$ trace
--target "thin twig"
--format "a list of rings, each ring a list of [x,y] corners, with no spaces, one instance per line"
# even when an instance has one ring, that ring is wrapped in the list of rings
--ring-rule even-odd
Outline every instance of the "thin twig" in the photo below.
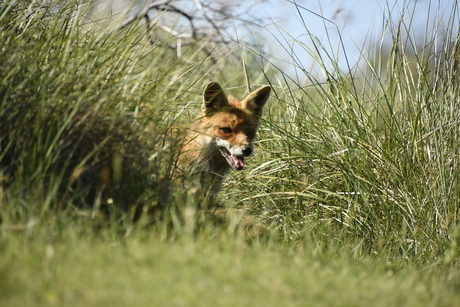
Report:
[[[153,8],[168,4],[174,1],[175,0],[164,0],[162,1],[157,1],[150,4],[144,7],[144,9],[139,11],[138,13],[128,19],[121,25],[120,29],[123,29],[137,20],[139,20],[145,17],[149,12]]]

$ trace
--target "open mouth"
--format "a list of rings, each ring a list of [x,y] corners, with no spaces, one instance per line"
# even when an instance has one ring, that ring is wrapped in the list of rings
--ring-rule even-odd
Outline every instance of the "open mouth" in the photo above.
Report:
[[[225,148],[219,148],[220,151],[223,156],[224,156],[231,167],[236,170],[242,170],[244,167],[244,157],[240,156],[236,156],[232,154]]]

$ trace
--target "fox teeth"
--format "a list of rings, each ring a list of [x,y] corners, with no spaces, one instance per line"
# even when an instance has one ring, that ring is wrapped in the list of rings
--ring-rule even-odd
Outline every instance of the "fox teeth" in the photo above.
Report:
[[[244,161],[244,157],[238,156],[232,154],[225,148],[220,148],[220,151],[222,154],[224,156],[231,167],[236,170],[241,170],[243,169],[245,164]]]

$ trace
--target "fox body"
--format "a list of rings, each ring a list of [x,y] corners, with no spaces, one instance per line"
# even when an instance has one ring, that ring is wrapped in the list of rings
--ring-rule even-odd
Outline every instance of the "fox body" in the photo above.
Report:
[[[259,125],[259,120],[262,114],[263,108],[269,97],[271,88],[267,86],[262,87],[249,94],[244,100],[239,100],[231,96],[227,96],[219,84],[211,81],[205,88],[203,93],[204,101],[201,108],[202,113],[200,117],[189,126],[179,158],[179,165],[181,169],[191,169],[191,174],[198,175],[200,179],[201,189],[204,193],[210,192],[213,198],[219,191],[224,177],[231,169],[242,170],[245,165],[245,158],[253,154],[253,144]]]

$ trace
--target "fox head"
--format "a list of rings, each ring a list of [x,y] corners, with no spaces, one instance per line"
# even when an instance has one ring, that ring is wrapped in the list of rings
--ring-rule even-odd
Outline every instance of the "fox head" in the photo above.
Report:
[[[252,92],[243,100],[237,100],[231,96],[227,96],[219,84],[215,82],[210,82],[205,88],[203,93],[204,99],[202,106],[202,122],[205,123],[205,133],[208,138],[209,145],[215,146],[233,169],[240,170],[245,166],[244,158],[253,154],[253,144],[259,124],[259,120],[262,114],[263,109],[269,97],[271,89],[269,86],[264,86]]]

